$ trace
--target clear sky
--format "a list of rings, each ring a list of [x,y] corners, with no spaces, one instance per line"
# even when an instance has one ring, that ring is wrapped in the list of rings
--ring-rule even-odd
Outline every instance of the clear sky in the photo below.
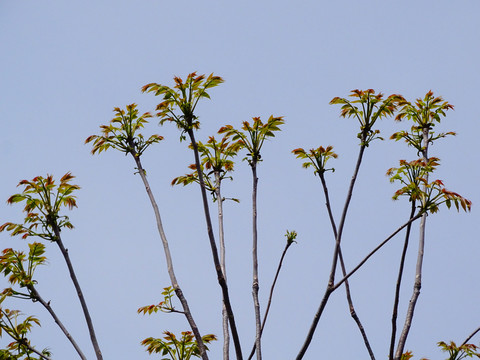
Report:
[[[480,3],[476,1],[300,1],[117,1],[0,0],[0,104],[2,111],[0,142],[0,161],[3,170],[0,180],[0,222],[21,220],[20,207],[4,205],[19,180],[49,173],[59,177],[69,170],[77,176],[79,208],[68,214],[76,228],[63,234],[89,304],[105,359],[148,359],[139,342],[149,336],[160,337],[164,329],[179,332],[189,328],[180,314],[136,315],[137,307],[160,302],[162,288],[170,285],[151,207],[131,159],[114,152],[92,157],[84,140],[113,117],[112,108],[138,102],[141,111],[152,111],[160,100],[139,90],[150,81],[172,85],[173,75],[184,77],[192,71],[223,76],[226,82],[211,92],[212,101],[204,101],[197,110],[203,125],[197,137],[204,140],[226,124],[238,125],[254,116],[285,116],[286,123],[278,137],[265,144],[259,175],[260,298],[264,310],[270,284],[283,246],[285,229],[295,229],[300,235],[286,258],[264,335],[264,359],[293,359],[299,350],[326,285],[333,242],[319,180],[290,154],[293,148],[333,145],[340,156],[328,179],[336,217],[340,213],[357,151],[357,124],[352,120],[338,118],[339,108],[327,104],[335,96],[346,97],[351,89],[374,89],[388,94],[399,93],[411,101],[431,90],[456,106],[439,128],[459,135],[443,140],[430,151],[443,161],[437,175],[449,188],[471,199],[474,204],[470,215],[443,208],[428,220],[423,287],[407,347],[419,357],[442,358],[435,345],[440,340],[460,342],[480,324],[478,277],[479,269],[479,183],[477,90],[480,79]],[[197,187],[170,187],[171,179],[185,173],[193,158],[173,125],[157,126],[154,119],[145,134],[159,133],[167,139],[145,154],[144,164],[158,200],[177,269],[177,275],[202,332],[221,334],[220,290],[213,269]],[[416,153],[401,143],[377,141],[368,148],[347,220],[343,243],[347,267],[352,268],[366,253],[408,218],[409,202],[390,200],[395,188],[384,174],[401,159],[414,160]],[[253,304],[251,299],[250,172],[247,163],[237,163],[234,182],[225,184],[226,195],[241,198],[241,204],[226,203],[227,272],[244,352],[251,347],[254,336]],[[402,242],[399,236],[351,280],[353,298],[378,359],[387,358],[395,276]],[[305,359],[368,359],[342,290],[333,295]],[[90,358],[94,358],[78,302],[56,246],[48,246],[49,265],[38,270],[39,290],[50,301]],[[14,305],[41,318],[42,328],[34,330],[31,341],[39,348],[50,347],[56,359],[76,358],[74,351],[39,304]],[[402,319],[411,294],[416,254],[416,229],[401,301]],[[386,119],[379,126],[385,137],[409,126]],[[26,247],[24,242],[1,233],[1,246]],[[221,359],[221,340],[211,346],[211,359]]]

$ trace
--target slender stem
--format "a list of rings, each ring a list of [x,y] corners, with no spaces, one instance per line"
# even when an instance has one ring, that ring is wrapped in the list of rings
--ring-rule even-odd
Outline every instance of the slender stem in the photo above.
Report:
[[[333,292],[333,288],[338,257],[340,250],[340,244],[346,217],[353,191],[353,190],[365,149],[364,141],[363,137],[362,140],[354,172],[350,184],[342,214],[336,238],[335,250],[334,250],[330,274],[327,286],[323,297],[317,310],[304,343],[296,359],[299,360],[303,358],[311,342],[320,318],[331,294]]]
[[[69,272],[71,278],[75,288],[77,292],[77,295],[80,301],[89,332],[91,340],[96,356],[97,360],[102,360],[103,358],[96,336],[92,321],[89,312],[84,296],[77,278],[71,261],[68,253],[68,249],[65,248],[62,240],[60,234],[60,230],[56,224],[54,224],[53,228],[56,239],[55,241],[59,247],[62,254],[66,262]]]
[[[268,316],[272,301],[274,289],[279,276],[280,271],[283,263],[284,258],[288,249],[294,241],[289,241],[286,245],[282,253],[273,282],[271,287],[267,305],[265,313],[262,321],[261,332],[260,336],[261,335],[263,334],[264,327]],[[247,360],[251,360],[255,352],[256,348],[256,341],[253,346],[250,354]]]
[[[330,296],[333,291],[331,287],[327,286],[323,297],[315,315],[311,326],[309,332],[307,336],[304,344],[298,355],[297,354],[296,360],[304,359],[303,358],[303,357],[310,344],[311,341],[317,325]]]
[[[362,144],[360,148],[353,176],[352,177],[346,199],[336,238],[336,243],[334,256],[332,264],[332,270],[330,275],[329,286],[333,286],[336,269],[338,254],[340,251],[340,245],[347,213],[353,192],[354,187],[359,170],[362,160],[365,149],[365,145],[363,145],[365,139],[362,138]]]
[[[400,336],[394,360],[400,360],[404,350],[405,345],[409,332],[413,318],[416,305],[420,293],[422,282],[422,271],[424,254],[425,238],[425,234],[427,213],[425,212],[422,216],[419,228],[420,228],[419,241],[416,269],[413,293],[408,306],[404,327]],[[428,163],[429,127],[423,127],[422,152],[422,156],[426,163]],[[425,175],[426,183],[428,183],[428,173]],[[427,190],[426,185],[424,185],[424,193]]]
[[[252,285],[252,292],[254,307],[256,330],[255,342],[256,348],[257,360],[262,360],[261,345],[261,335],[262,331],[261,324],[260,306],[258,296],[259,289],[258,266],[258,249],[257,210],[257,194],[258,180],[256,168],[256,162],[252,161],[251,165],[252,171],[252,240],[253,238],[252,247],[253,278]]]
[[[327,213],[328,213],[335,239],[337,238],[337,229],[332,210],[330,201],[328,189],[324,175],[324,173],[319,173],[319,177],[320,177],[324,193],[325,199],[325,205],[327,209]]]
[[[371,359],[375,360],[375,357],[369,341],[364,328],[359,317],[356,312],[354,306],[352,298],[349,283],[346,279],[345,284],[346,295],[349,306],[350,313],[358,328],[362,336],[363,340]],[[324,192],[326,204],[327,211],[331,222],[332,229],[335,239],[337,238],[337,230],[332,211],[329,197],[328,188],[325,180],[324,173],[320,173],[319,176],[321,180]],[[344,261],[342,252],[340,246],[339,252],[339,256],[342,274],[345,278],[346,275],[346,269]]]
[[[38,292],[35,287],[29,286],[28,288],[34,301],[39,301],[45,308],[50,314],[54,320],[60,328],[64,334],[71,343],[75,349],[82,360],[86,360],[85,356],[71,335],[60,320],[48,302],[43,299]]]
[[[186,299],[179,285],[174,271],[173,262],[171,255],[167,238],[163,228],[159,209],[154,196],[152,192],[148,181],[146,177],[146,173],[142,166],[140,158],[136,153],[132,152],[131,154],[136,162],[137,168],[145,187],[145,189],[149,198],[154,211],[158,230],[163,246],[167,265],[167,269],[172,286],[179,300],[182,305],[183,311],[192,331],[194,334],[198,347],[203,360],[208,360],[208,357],[205,346],[197,326],[194,320]]]
[[[424,250],[425,230],[425,226],[426,214],[421,217],[420,227],[419,246],[417,259],[416,272],[413,293],[411,298],[409,304],[405,321],[404,327],[400,336],[399,340],[395,354],[395,360],[400,360],[402,355],[411,325],[413,319],[415,307],[420,293],[421,287],[421,281],[423,260]]]
[[[480,327],[478,328],[468,336],[465,340],[461,345],[462,346],[463,346],[474,336],[480,331]]]
[[[219,284],[222,290],[223,299],[229,320],[230,327],[235,348],[237,360],[243,360],[240,342],[233,312],[231,305],[227,283],[222,271],[217,248],[213,231],[206,191],[202,171],[198,171],[198,176],[202,197],[204,212],[211,249],[214,264]],[[200,170],[201,167],[197,144],[195,140],[194,134],[192,129],[189,129],[188,132],[194,152],[195,162],[196,168]]]
[[[220,173],[217,171],[214,172],[216,185],[215,186],[215,190],[218,206],[218,220],[219,232],[220,254],[220,261],[222,270],[225,280],[227,280],[226,269],[226,264],[225,243],[224,234],[223,211],[223,199],[221,193],[221,182]],[[224,303],[222,306],[222,322],[224,339],[223,350],[223,360],[229,360],[229,355],[230,335],[228,327],[228,316],[225,305]]]
[[[395,292],[394,304],[392,314],[392,326],[391,339],[389,353],[389,359],[392,360],[394,353],[394,346],[396,338],[397,323],[398,309],[400,295],[401,283],[402,282],[404,266],[408,247],[411,229],[411,222],[407,227],[405,236],[404,245],[402,252],[397,279],[396,287]],[[411,208],[410,219],[414,216],[416,208],[415,201],[411,201]]]

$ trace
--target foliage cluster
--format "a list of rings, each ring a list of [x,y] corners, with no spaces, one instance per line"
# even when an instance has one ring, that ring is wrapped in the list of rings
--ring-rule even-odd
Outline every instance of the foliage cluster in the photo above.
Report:
[[[466,211],[471,210],[471,202],[456,192],[447,190],[442,179],[431,180],[441,160],[428,154],[429,145],[454,132],[436,133],[433,129],[453,106],[430,91],[413,104],[398,94],[388,96],[368,90],[353,90],[348,98],[334,97],[329,104],[340,105],[340,116],[358,121],[359,152],[341,214],[338,220],[333,214],[326,175],[334,170],[330,163],[338,157],[331,145],[309,149],[297,148],[292,151],[306,169],[311,168],[321,181],[327,214],[331,224],[333,239],[335,243],[329,277],[310,327],[296,359],[304,358],[332,293],[344,285],[351,316],[355,321],[370,358],[376,359],[367,334],[355,309],[348,280],[383,246],[402,231],[405,236],[396,283],[389,354],[390,360],[408,360],[413,354],[405,348],[422,282],[423,258],[427,215],[438,212],[442,204]],[[201,124],[195,109],[202,98],[210,99],[210,90],[223,82],[220,76],[190,74],[184,79],[175,76],[173,87],[155,83],[146,84],[141,91],[162,97],[155,114],[161,124],[174,123],[180,132],[180,141],[189,140],[194,162],[188,168],[193,172],[174,178],[171,185],[198,184],[202,196],[203,212],[213,264],[222,293],[223,358],[229,360],[231,343],[237,360],[244,356],[227,285],[223,201],[239,199],[223,197],[221,185],[223,180],[232,178],[236,156],[242,153],[252,172],[252,296],[255,319],[255,340],[248,358],[262,359],[262,335],[274,295],[274,291],[287,251],[297,238],[296,230],[287,230],[285,247],[280,258],[263,316],[258,295],[260,284],[258,270],[258,225],[257,202],[258,184],[257,167],[262,161],[262,149],[267,140],[274,138],[285,122],[284,117],[271,115],[264,123],[259,116],[243,122],[240,128],[225,124],[217,132],[223,136],[220,140],[211,135],[206,142],[197,141],[195,135]],[[343,232],[354,188],[365,153],[374,140],[383,140],[377,127],[379,120],[394,117],[398,121],[411,121],[410,130],[394,133],[390,139],[401,140],[418,152],[415,160],[399,160],[399,166],[387,170],[390,181],[401,186],[394,194],[393,199],[407,198],[411,205],[408,218],[349,272],[343,260]],[[131,156],[152,206],[171,284],[163,289],[161,302],[139,308],[138,313],[146,315],[159,312],[183,314],[190,329],[178,336],[167,330],[161,338],[148,337],[141,342],[149,354],[159,354],[162,359],[186,360],[194,357],[208,359],[208,344],[218,338],[212,334],[202,335],[177,279],[168,241],[164,231],[160,211],[142,162],[142,156],[150,146],[164,140],[159,134],[145,138],[141,132],[154,115],[148,112],[140,114],[136,104],[129,104],[126,109],[114,108],[114,117],[109,124],[100,126],[100,134],[88,137],[85,142],[92,143],[92,154],[112,149]],[[56,244],[63,256],[80,301],[97,359],[103,358],[85,300],[61,235],[62,230],[74,228],[62,211],[65,207],[71,209],[77,206],[75,192],[80,186],[72,184],[73,176],[68,172],[56,183],[52,175],[21,181],[22,191],[8,198],[8,204],[22,203],[25,215],[23,223],[7,222],[0,226],[0,230],[25,239],[32,236]],[[5,308],[3,304],[7,299],[22,299],[40,303],[51,315],[81,358],[86,359],[82,351],[60,320],[48,302],[40,296],[34,274],[36,267],[46,264],[45,245],[41,242],[32,242],[28,254],[12,249],[5,249],[0,258],[0,271],[11,285],[0,294],[0,335],[6,334],[13,340],[6,349],[0,350],[0,359],[51,359],[49,349],[39,351],[29,342],[28,335],[34,325],[40,325],[39,319],[32,316],[21,317],[20,311]],[[415,272],[415,280],[402,331],[397,335],[399,298],[404,272],[406,253],[411,237],[411,227],[419,219],[419,248]],[[467,343],[480,329],[476,329],[459,347],[454,342],[438,344],[441,349],[449,354],[449,360],[458,360],[468,357],[480,357],[477,346]],[[217,204],[218,236],[214,234],[210,206]],[[336,278],[338,268],[341,272],[341,279]]]

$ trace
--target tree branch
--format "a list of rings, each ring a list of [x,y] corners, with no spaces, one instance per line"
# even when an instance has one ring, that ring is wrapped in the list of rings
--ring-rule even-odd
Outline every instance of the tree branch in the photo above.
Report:
[[[407,227],[405,236],[404,245],[402,252],[399,268],[395,292],[394,304],[392,314],[392,326],[391,339],[389,353],[389,359],[392,360],[394,353],[394,346],[396,338],[397,323],[398,309],[400,294],[401,284],[403,276],[403,272],[410,235],[411,227],[411,222]],[[415,205],[415,201],[411,201],[411,208],[410,219],[414,216],[416,208]]]
[[[416,305],[419,296],[422,283],[422,272],[425,241],[425,236],[427,213],[425,212],[422,216],[420,224],[419,244],[416,268],[414,287],[412,296],[408,308],[403,330],[400,336],[394,360],[400,360],[404,350],[405,345],[409,332],[413,318]],[[423,128],[422,151],[422,156],[425,162],[428,163],[429,128],[428,126]],[[425,176],[426,182],[424,186],[424,192],[426,192],[428,181],[428,171]]]
[[[233,312],[231,305],[227,283],[222,271],[215,239],[212,228],[212,224],[210,214],[203,175],[202,171],[200,171],[201,167],[197,144],[195,140],[193,129],[188,129],[188,134],[190,138],[194,153],[195,160],[199,181],[203,204],[208,236],[210,243],[213,260],[219,284],[222,290],[223,299],[229,319],[229,322],[236,353],[237,360],[243,360],[240,342]]]
[[[293,242],[294,241],[288,241],[282,253],[273,282],[271,286],[270,292],[266,309],[262,322],[260,337],[263,333],[264,327],[268,316],[272,301],[274,289],[279,276],[279,275],[283,262],[285,256],[287,251]],[[247,360],[251,360],[255,352],[256,348],[256,341],[255,343]]]
[[[252,291],[254,306],[256,329],[256,333],[255,340],[256,346],[257,360],[262,360],[261,345],[261,338],[262,330],[260,310],[260,306],[258,296],[259,289],[258,268],[258,242],[257,219],[257,193],[258,179],[256,169],[257,164],[255,160],[252,160],[251,164],[253,185],[252,183],[252,230],[253,234],[252,253],[253,272]]]
[[[55,241],[59,247],[62,254],[66,262],[69,272],[71,278],[75,288],[77,292],[77,295],[80,301],[89,332],[91,341],[96,355],[97,360],[102,360],[103,358],[96,336],[92,321],[84,296],[77,278],[71,261],[69,256],[68,251],[64,246],[60,234],[60,230],[56,224],[52,224],[55,236]]]
[[[47,360],[52,360],[51,358],[43,354],[30,345],[25,341],[23,341],[22,340],[21,345],[25,347],[29,350],[40,356],[42,359]],[[30,358],[28,354],[27,353],[28,358]]]
[[[64,334],[71,343],[75,349],[82,360],[86,360],[85,356],[73,338],[58,317],[48,302],[43,299],[38,292],[33,286],[28,286],[32,296],[32,299],[41,303],[50,314],[54,320],[60,328]]]
[[[333,290],[335,290],[340,286],[350,277],[363,266],[365,262],[390,240],[404,228],[422,216],[422,212],[418,214],[409,220],[408,221],[398,228],[389,236],[381,243],[368,254],[355,268],[348,273],[345,277],[332,287]]]
[[[167,269],[171,283],[176,295],[181,303],[186,318],[194,335],[201,355],[203,360],[208,360],[208,357],[205,346],[197,326],[194,320],[186,299],[179,285],[174,271],[173,262],[171,255],[167,238],[164,231],[159,209],[154,196],[152,192],[147,178],[146,177],[146,173],[141,164],[140,156],[132,150],[131,154],[136,162],[137,168],[145,187],[145,189],[149,198],[154,211],[158,230],[163,246],[167,265]]]
[[[218,204],[218,220],[219,232],[220,254],[220,262],[223,274],[227,281],[226,268],[226,264],[225,243],[224,234],[223,211],[223,201],[221,193],[221,180],[220,173],[217,171],[214,172],[216,185],[215,192]],[[225,305],[223,302],[222,311],[222,323],[224,339],[223,350],[223,360],[229,360],[229,355],[230,335],[228,327],[228,316]]]
[[[362,336],[363,340],[371,359],[375,360],[375,357],[367,336],[364,328],[355,310],[353,302],[351,295],[350,288],[348,280],[346,280],[345,285],[346,295],[351,315],[357,325]],[[324,172],[319,173],[319,174],[324,192],[326,204],[327,211],[329,216],[333,233],[336,240],[337,237],[337,230],[332,211],[329,197],[328,188],[325,181]],[[345,278],[346,275],[346,269],[344,261],[342,252],[340,246],[339,252],[339,256],[342,274]]]
[[[296,359],[297,360],[302,360],[311,342],[320,318],[331,294],[334,290],[333,287],[337,265],[337,261],[339,256],[341,240],[346,217],[355,184],[365,149],[364,139],[363,137],[354,171],[347,194],[339,225],[338,232],[336,238],[335,249],[333,255],[331,270],[327,286],[323,297],[316,313],[314,317],[305,341]],[[345,281],[346,277],[344,277]]]
[[[480,327],[478,328],[468,336],[465,340],[461,345],[460,347],[461,347],[467,344],[468,341],[480,331]]]

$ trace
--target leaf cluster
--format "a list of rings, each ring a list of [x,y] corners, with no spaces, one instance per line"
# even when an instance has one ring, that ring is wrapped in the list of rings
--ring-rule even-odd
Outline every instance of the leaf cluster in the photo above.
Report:
[[[417,98],[415,104],[412,104],[405,100],[400,102],[399,105],[401,108],[395,119],[396,121],[400,121],[406,118],[413,121],[416,125],[422,129],[427,128],[429,129],[435,126],[435,124],[441,122],[441,117],[446,117],[446,111],[454,109],[454,106],[443,100],[443,97],[435,97],[432,91],[430,89],[423,99]]]
[[[138,315],[139,314],[143,313],[143,315],[148,314],[156,313],[159,311],[167,313],[175,312],[182,313],[181,311],[176,310],[173,305],[172,300],[175,295],[174,289],[170,286],[163,289],[165,290],[161,293],[165,299],[158,304],[141,307],[137,310]]]
[[[206,189],[210,192],[215,202],[216,200],[216,190],[223,179],[233,179],[229,174],[234,171],[234,163],[232,159],[237,155],[243,144],[239,141],[231,143],[229,137],[225,135],[219,142],[212,135],[205,144],[201,142],[197,142],[197,146],[201,159],[201,169]],[[181,184],[185,186],[194,182],[199,183],[198,172],[195,164],[191,164],[189,168],[195,171],[192,173],[177,177],[172,180],[172,186]],[[239,199],[230,199],[237,202]]]
[[[444,202],[449,209],[453,203],[458,211],[460,207],[465,211],[471,211],[471,201],[454,192],[447,190],[441,180],[436,180],[428,183],[428,174],[433,172],[439,164],[439,158],[432,157],[427,160],[419,159],[408,162],[405,160],[400,160],[400,167],[396,168],[392,168],[387,171],[387,176],[390,176],[390,182],[398,181],[404,186],[395,192],[393,199],[396,200],[401,196],[408,196],[409,201],[419,201],[421,211],[424,212],[428,211],[434,213],[439,210],[439,206]]]
[[[157,112],[156,116],[160,117],[160,124],[162,125],[166,122],[174,122],[180,130],[182,130],[181,140],[185,139],[184,133],[194,130],[199,129],[200,125],[198,118],[194,113],[196,106],[201,98],[211,99],[207,91],[209,89],[217,86],[225,81],[221,77],[211,74],[207,77],[204,75],[198,75],[194,72],[189,74],[184,82],[180,77],[174,77],[175,86],[173,88],[160,84],[154,83],[150,83],[142,87],[142,92],[152,92],[156,96],[162,96],[163,100],[156,108]],[[180,113],[176,113],[177,107]]]
[[[34,325],[40,326],[40,322],[35,316],[27,316],[22,321],[21,317],[24,315],[18,310],[13,310],[1,307],[4,298],[0,298],[0,337],[2,337],[4,333],[14,340],[8,344],[5,349],[0,349],[0,360],[10,360],[23,359],[40,360],[32,350],[32,347],[27,337],[28,334],[32,329]],[[52,355],[48,349],[45,349],[41,352],[45,358]]]
[[[287,244],[290,244],[297,241],[294,240],[296,239],[298,234],[297,233],[295,230],[289,231],[290,230],[286,230],[286,232],[285,236],[287,239]]]
[[[9,283],[13,285],[18,284],[20,288],[25,288],[28,290],[28,294],[22,293],[11,288],[4,289],[0,297],[3,301],[4,298],[9,296],[26,299],[33,299],[35,302],[35,291],[32,289],[37,282],[33,278],[34,272],[37,266],[46,264],[47,259],[44,255],[45,251],[45,244],[34,242],[34,243],[29,244],[29,252],[28,256],[23,252],[15,250],[11,248],[4,249],[0,258],[0,272],[7,278]]]
[[[46,240],[53,241],[57,240],[55,233],[65,227],[70,229],[74,228],[67,216],[60,216],[59,214],[61,207],[67,207],[70,209],[76,208],[76,197],[73,192],[81,188],[77,185],[69,183],[75,177],[70,173],[66,173],[60,180],[58,186],[55,182],[52,175],[47,175],[46,177],[38,176],[29,181],[25,180],[20,181],[18,185],[24,187],[22,193],[12,195],[6,202],[10,204],[25,202],[25,205],[23,210],[26,214],[23,224],[18,224],[7,222],[0,226],[0,233],[5,230],[10,232],[11,236],[22,235],[23,240],[29,236],[38,236]]]
[[[26,317],[24,321],[19,321],[19,317],[23,314],[18,310],[11,310],[2,308],[0,314],[0,336],[4,330],[8,334],[13,338],[18,340],[22,338],[29,332],[35,324],[40,326],[40,321],[36,317],[32,316]]]
[[[275,132],[280,130],[279,126],[283,125],[285,122],[283,117],[275,117],[271,115],[265,124],[263,123],[260,117],[252,117],[253,121],[251,125],[248,121],[243,121],[241,130],[236,129],[231,125],[227,125],[221,128],[218,132],[221,134],[225,134],[232,137],[232,141],[237,141],[248,151],[247,156],[242,160],[247,160],[250,166],[256,166],[257,163],[261,161],[261,156],[260,152],[264,142],[267,139],[275,136]]]
[[[355,89],[351,91],[350,97],[354,98],[354,100],[350,100],[346,98],[334,97],[329,104],[342,104],[340,116],[346,118],[354,117],[360,122],[360,131],[357,136],[361,141],[361,145],[368,146],[370,142],[376,139],[384,139],[377,135],[381,132],[372,128],[377,120],[388,116],[392,116],[396,110],[399,104],[403,103],[405,100],[401,95],[393,94],[385,99],[382,93],[375,93],[374,89],[362,90]]]
[[[435,97],[430,90],[423,99],[419,98],[413,105],[406,100],[399,103],[401,107],[395,120],[400,121],[404,119],[412,120],[414,124],[411,128],[410,132],[402,131],[394,133],[390,138],[397,141],[402,139],[410,146],[414,147],[421,158],[410,162],[401,159],[399,168],[391,168],[387,172],[391,182],[398,181],[404,186],[393,195],[394,201],[400,196],[408,196],[410,201],[420,200],[422,211],[437,212],[440,204],[445,203],[449,209],[453,203],[458,211],[460,207],[465,211],[471,211],[471,201],[454,192],[447,190],[441,180],[429,181],[429,174],[433,172],[439,164],[439,159],[435,157],[427,158],[426,147],[437,139],[456,134],[452,132],[442,133],[437,134],[432,130],[436,123],[440,123],[442,117],[446,117],[446,111],[454,107],[440,97]]]
[[[326,168],[326,164],[329,160],[333,158],[337,158],[338,156],[333,150],[333,146],[328,146],[325,148],[321,146],[316,149],[311,149],[307,152],[302,148],[298,148],[291,151],[299,159],[309,159],[301,165],[304,168],[308,168],[311,166],[315,167],[314,174],[317,175],[322,176],[326,171],[330,171],[334,172],[336,170],[333,168]]]
[[[444,352],[447,352],[449,357],[444,360],[460,360],[464,359],[468,357],[471,358],[475,357],[476,358],[480,358],[480,351],[479,353],[480,348],[473,344],[464,344],[457,346],[455,342],[452,341],[448,344],[442,341],[437,343],[438,347]],[[411,351],[408,351],[402,355],[401,360],[408,360],[414,357]],[[427,360],[429,359],[423,358],[420,360]]]
[[[93,142],[92,154],[99,153],[110,148],[116,149],[127,154],[131,154],[136,157],[141,156],[144,151],[152,144],[163,140],[162,136],[156,134],[151,136],[147,139],[139,132],[153,115],[147,112],[139,116],[139,113],[136,104],[131,104],[126,106],[126,111],[117,107],[114,109],[115,117],[111,120],[109,125],[104,125],[100,126],[102,133],[101,135],[91,135],[85,141],[85,143]]]
[[[448,344],[442,341],[437,343],[443,352],[448,352],[449,356],[448,360],[459,360],[463,359],[467,357],[471,357],[480,358],[480,351],[479,353],[480,348],[478,346],[471,344],[465,344],[458,346],[452,341]]]
[[[420,153],[424,151],[424,147],[438,139],[443,138],[449,135],[456,135],[456,132],[436,133],[431,129],[438,123],[440,123],[442,117],[446,117],[446,111],[455,108],[440,97],[435,97],[432,91],[428,91],[423,99],[418,98],[414,104],[404,101],[400,103],[401,108],[395,119],[397,122],[406,119],[411,120],[414,124],[411,128],[410,132],[404,131],[396,132],[390,138],[398,141],[403,139],[408,145],[413,147]],[[425,144],[424,140],[424,136],[428,137]]]
[[[410,132],[404,131],[400,131],[395,133],[391,135],[390,139],[397,141],[404,140],[408,145],[414,147],[420,154],[424,150],[424,146],[422,145],[423,137],[423,129],[419,126],[412,126]],[[438,134],[433,131],[428,131],[428,143],[431,144],[436,140],[451,135],[455,136],[457,134],[454,132],[438,133]]]
[[[10,297],[22,299],[30,299],[33,301],[38,301],[38,294],[35,288],[37,281],[33,279],[34,271],[38,265],[44,265],[48,259],[44,256],[45,250],[45,245],[41,243],[30,243],[28,256],[23,252],[14,250],[10,248],[4,249],[0,258],[0,273],[6,277],[11,285],[17,285],[26,292],[12,288],[12,287],[4,289],[0,294],[0,338],[2,335],[2,331],[14,340],[6,349],[0,350],[0,359],[39,359],[31,354],[37,354],[31,346],[29,341],[26,336],[31,330],[34,325],[40,325],[39,321],[36,317],[30,316],[26,317],[23,321],[19,322],[20,311],[16,310],[3,309],[1,305],[5,300]],[[50,352],[45,349],[42,353],[47,360]]]
[[[398,200],[399,196],[408,196],[410,201],[415,201],[424,199],[425,195],[421,189],[421,185],[427,182],[426,178],[429,173],[432,173],[439,164],[439,158],[431,157],[428,162],[423,159],[419,159],[408,162],[405,160],[399,160],[400,167],[388,169],[386,175],[390,177],[390,182],[394,182],[397,181],[404,185],[402,188],[397,191],[393,197],[394,200]]]
[[[163,355],[162,360],[188,360],[194,357],[201,357],[197,342],[194,339],[192,332],[186,331],[181,333],[182,337],[178,340],[174,333],[165,330],[163,339],[150,337],[142,341],[141,344],[147,347],[147,350],[149,354],[155,353]],[[204,344],[208,344],[217,339],[215,335],[211,334],[203,335],[202,337]]]

